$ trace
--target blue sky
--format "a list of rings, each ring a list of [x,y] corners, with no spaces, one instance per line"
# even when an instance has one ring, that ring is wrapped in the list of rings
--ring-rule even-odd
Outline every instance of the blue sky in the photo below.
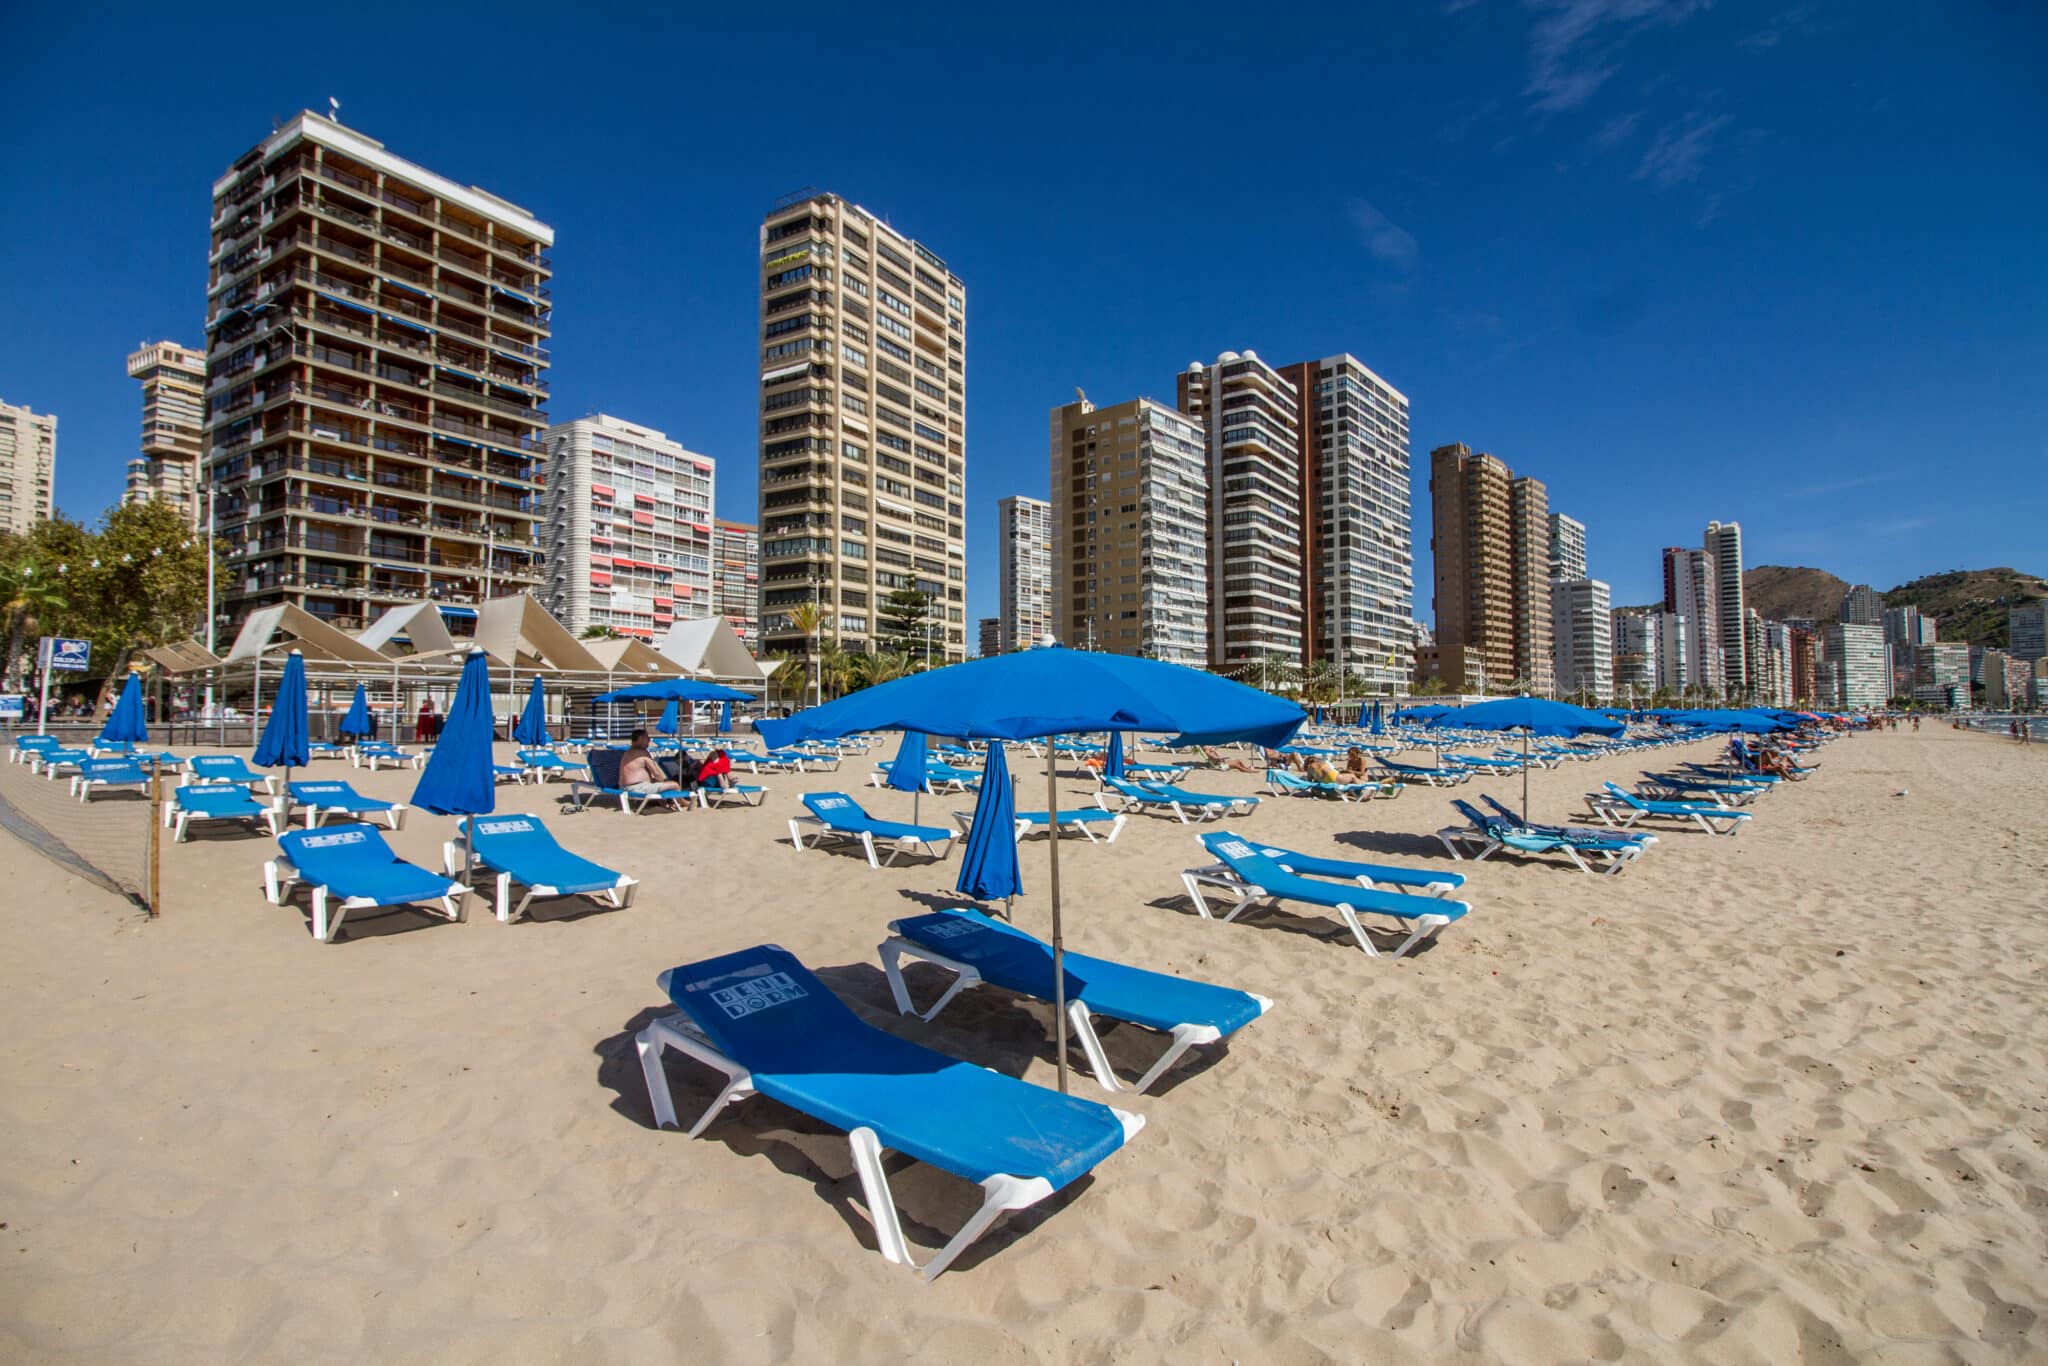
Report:
[[[2048,14],[2032,1],[1451,0],[1436,4],[1270,11],[1230,7],[899,7],[871,22],[861,8],[779,7],[770,23],[638,9],[592,18],[561,7],[336,14],[26,6],[9,18],[10,78],[0,85],[0,398],[60,414],[59,506],[88,518],[117,497],[140,417],[124,357],[143,338],[201,343],[210,181],[279,119],[339,96],[344,121],[446,175],[502,193],[556,226],[554,416],[601,410],[658,427],[720,462],[720,512],[753,518],[757,222],[773,199],[807,185],[853,198],[941,252],[969,286],[970,615],[993,614],[995,500],[1046,488],[1046,413],[1081,385],[1098,403],[1171,392],[1186,362],[1248,347],[1277,363],[1351,350],[1412,401],[1419,616],[1429,619],[1426,451],[1461,439],[1550,484],[1552,505],[1588,523],[1591,565],[1625,603],[1656,596],[1660,545],[1695,544],[1710,517],[1742,521],[1750,562],[1815,564],[1883,588],[1924,572],[1998,564],[2048,571],[2048,265]]]

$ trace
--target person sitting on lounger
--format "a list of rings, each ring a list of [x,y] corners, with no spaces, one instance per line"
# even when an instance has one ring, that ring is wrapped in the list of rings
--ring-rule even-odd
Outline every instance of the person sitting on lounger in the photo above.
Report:
[[[733,786],[731,758],[723,748],[713,750],[698,770],[696,776],[697,785],[707,787],[728,788]]]
[[[1261,766],[1241,757],[1235,758],[1226,758],[1214,746],[1203,746],[1200,751],[1208,762],[1216,767],[1244,773],[1258,774],[1264,771]],[[1272,766],[1284,766],[1283,763]]]
[[[1342,782],[1341,776],[1336,768],[1324,756],[1311,756],[1304,762],[1303,773],[1311,782],[1335,784]]]
[[[1354,746],[1347,751],[1343,774],[1346,779],[1359,780],[1366,778],[1370,760],[1361,748]]]
[[[669,779],[649,749],[649,733],[644,729],[637,729],[632,732],[628,749],[620,765],[618,782],[622,788],[637,795],[644,795],[683,791],[682,784]]]

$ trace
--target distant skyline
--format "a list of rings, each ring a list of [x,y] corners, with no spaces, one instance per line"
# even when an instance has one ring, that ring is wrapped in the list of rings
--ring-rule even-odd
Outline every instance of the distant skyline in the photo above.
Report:
[[[203,345],[208,194],[212,181],[279,120],[339,97],[342,120],[412,160],[516,202],[557,228],[551,419],[603,412],[654,427],[719,461],[718,514],[754,520],[758,223],[772,200],[811,185],[861,203],[940,252],[969,287],[969,622],[997,613],[996,504],[1011,493],[1047,494],[1046,415],[1081,387],[1098,403],[1171,395],[1187,362],[1249,347],[1274,365],[1351,351],[1412,400],[1417,616],[1430,619],[1427,451],[1461,440],[1548,484],[1551,508],[1586,523],[1590,570],[1622,605],[1658,599],[1660,547],[1697,544],[1709,519],[1741,521],[1747,563],[1811,564],[1882,589],[1926,572],[2004,564],[2042,573],[2048,508],[2048,286],[2037,229],[2048,201],[2048,13],[2017,2],[1718,4],[1692,0],[1452,0],[1325,23],[1247,25],[1242,9],[946,11],[951,40],[903,39],[923,21],[824,11],[788,27],[640,12],[629,21],[500,4],[489,20],[425,12],[396,31],[334,25],[312,11],[245,20],[160,9],[22,10],[9,30],[20,60],[0,89],[1,181],[0,399],[59,415],[58,508],[88,521],[117,499],[138,443],[140,396],[124,357],[144,340]],[[913,109],[952,111],[953,125],[909,139]]]

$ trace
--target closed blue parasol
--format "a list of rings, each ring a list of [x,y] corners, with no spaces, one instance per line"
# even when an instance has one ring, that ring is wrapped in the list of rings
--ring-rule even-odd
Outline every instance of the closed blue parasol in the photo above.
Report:
[[[732,702],[728,700],[721,703],[719,720],[717,730],[719,734],[730,734],[732,730]]]
[[[101,742],[139,743],[148,741],[147,723],[139,674],[131,672],[124,683],[123,688],[98,737]]]
[[[272,702],[272,709],[254,751],[253,762],[260,767],[283,767],[285,771],[285,804],[289,809],[290,775],[292,768],[307,766],[310,756],[310,734],[307,690],[303,656],[294,649],[289,655]]]
[[[886,782],[889,787],[902,792],[921,793],[927,784],[928,740],[923,731],[904,731],[895,759],[887,773]]]
[[[454,699],[447,712],[435,747],[422,772],[411,799],[414,807],[440,815],[485,815],[496,810],[493,748],[495,725],[487,658],[481,650],[472,650],[466,659]],[[465,885],[473,868],[471,825],[464,823]]]
[[[1105,762],[1104,773],[1107,778],[1121,779],[1125,777],[1126,770],[1123,731],[1111,731]]]
[[[338,734],[345,738],[367,738],[375,735],[377,728],[375,718],[369,706],[365,685],[358,683],[355,688],[351,704],[337,728]]]
[[[1431,726],[1504,732],[1519,731],[1523,737],[1523,787],[1522,818],[1526,825],[1528,818],[1528,740],[1530,736],[1567,737],[1588,734],[1615,736],[1625,734],[1626,726],[1596,711],[1546,699],[1522,696],[1496,699],[1464,707],[1448,709],[1430,721]]]
[[[1384,703],[1375,701],[1370,712],[1369,732],[1375,736],[1384,735]]]
[[[537,674],[532,680],[527,701],[513,729],[512,737],[515,742],[530,747],[548,746],[551,738],[546,720],[546,701],[542,679]]]
[[[671,697],[666,703],[662,712],[654,727],[656,733],[669,736],[677,735],[679,728],[679,700]]]
[[[868,731],[905,730],[991,740],[1015,740],[1119,730],[1166,732],[1185,745],[1245,740],[1268,746],[1285,745],[1306,719],[1300,707],[1247,686],[1183,666],[1128,656],[1070,650],[1054,645],[977,659],[883,683],[782,720],[758,721],[756,730],[772,748]],[[1067,1090],[1067,1027],[1058,838],[1049,841],[1049,896],[1056,985],[1056,1050],[1060,1090]],[[1047,747],[1047,781],[1051,826],[1058,829],[1057,750]]]
[[[967,837],[956,888],[963,894],[978,900],[1008,899],[1022,893],[1017,840],[1014,828],[1014,799],[1002,742],[989,744],[981,785]],[[1052,833],[1057,840],[1057,826]]]

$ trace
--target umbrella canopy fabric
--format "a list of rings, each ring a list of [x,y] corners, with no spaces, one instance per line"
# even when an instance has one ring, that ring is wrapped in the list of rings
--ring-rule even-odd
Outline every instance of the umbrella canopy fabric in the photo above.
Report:
[[[917,731],[905,731],[902,737],[896,757],[887,773],[886,784],[896,791],[920,793],[927,783],[928,741],[924,733]]]
[[[1385,723],[1384,714],[1384,703],[1375,702],[1371,710],[1368,731],[1375,736],[1383,735]]]
[[[1445,704],[1422,704],[1398,710],[1393,718],[1398,722],[1429,722],[1457,709]]]
[[[1014,833],[1014,797],[1002,743],[989,744],[983,777],[966,841],[956,887],[962,894],[980,901],[1008,898],[1022,893],[1017,840]],[[906,732],[906,743],[918,732]]]
[[[1105,777],[1121,780],[1125,775],[1125,755],[1122,731],[1112,731],[1110,735],[1104,770]]]
[[[493,768],[494,725],[487,658],[482,651],[472,651],[465,662],[454,701],[448,709],[436,747],[424,767],[411,799],[413,806],[440,815],[486,815],[495,811],[495,784]]]
[[[131,672],[124,684],[119,699],[109,715],[98,737],[102,742],[147,742],[148,736],[140,674]]]
[[[512,737],[515,742],[528,746],[546,746],[550,740],[546,717],[546,705],[543,681],[537,674],[532,680],[527,701],[513,729]]]
[[[779,721],[764,720],[756,725],[766,744],[780,748],[811,739],[827,739],[867,730],[920,730],[930,734],[1009,740],[1108,730],[1176,732],[1179,743],[1218,743],[1241,739],[1272,746],[1286,743],[1306,718],[1300,707],[1247,686],[1183,666],[1140,658],[1048,646],[969,661],[879,684]]]
[[[365,685],[358,683],[355,688],[350,707],[337,727],[337,733],[344,737],[356,737],[361,738],[374,736],[377,728],[375,719],[370,709]]]
[[[732,702],[728,700],[721,703],[720,714],[717,730],[718,734],[730,734],[732,730]]]
[[[305,767],[310,757],[308,703],[304,661],[300,651],[294,650],[289,655],[272,702],[272,708],[253,755],[253,763],[260,767]]]
[[[679,700],[671,697],[666,703],[654,728],[656,733],[672,736],[678,734],[679,724]]]
[[[1529,820],[1527,742],[1530,736],[1568,737],[1586,734],[1620,736],[1626,733],[1626,725],[1595,711],[1546,699],[1523,696],[1497,699],[1463,707],[1448,709],[1429,723],[1433,727],[1499,731],[1519,731],[1523,734],[1522,817],[1525,823]]]
[[[1700,711],[1680,714],[1670,719],[1676,724],[1714,731],[1739,731],[1749,733],[1769,733],[1797,728],[1798,723],[1787,721],[1773,715],[1750,711]]]
[[[644,700],[661,700],[747,702],[753,700],[752,694],[720,685],[684,678],[646,682],[598,695],[595,700],[601,702],[614,702]]]

